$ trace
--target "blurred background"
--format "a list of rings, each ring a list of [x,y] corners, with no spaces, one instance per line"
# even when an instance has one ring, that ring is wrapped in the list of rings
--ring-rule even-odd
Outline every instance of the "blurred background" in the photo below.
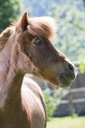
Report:
[[[34,0],[0,0],[0,33],[8,26],[13,22],[16,22],[20,16],[24,11],[28,12],[29,17],[46,16],[50,16],[56,19],[57,23],[58,23],[59,29],[54,40],[52,40],[54,46],[59,49],[67,56],[71,59],[78,69],[78,74],[76,79],[72,86],[68,88],[64,89],[61,88],[57,90],[53,89],[50,84],[45,81],[43,81],[38,78],[31,75],[29,76],[33,79],[38,82],[42,89],[45,97],[47,107],[48,123],[48,128],[75,128],[73,127],[80,128],[85,128],[85,77],[85,0]],[[64,118],[59,118],[59,117],[63,117]],[[25,76],[28,77],[28,75]],[[58,118],[53,118],[56,117]]]

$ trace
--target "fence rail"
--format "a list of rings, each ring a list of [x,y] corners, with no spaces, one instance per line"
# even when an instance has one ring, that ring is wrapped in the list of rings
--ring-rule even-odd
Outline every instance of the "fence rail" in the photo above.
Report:
[[[71,89],[71,92],[74,92],[85,91],[85,87],[80,87],[82,88]]]
[[[80,99],[76,98],[78,99],[73,99],[71,96],[73,93],[77,92],[81,92],[81,91],[85,92],[85,87],[81,87],[83,88],[79,88],[68,90],[68,94],[70,94],[70,97],[68,100],[63,100],[62,99],[61,104],[68,104],[70,102],[74,103],[78,103],[85,102],[85,98],[78,98]]]
[[[85,98],[81,98],[83,99],[78,99],[72,100],[72,103],[78,103],[85,102]],[[69,100],[63,100],[62,99],[61,104],[68,104],[69,102]]]

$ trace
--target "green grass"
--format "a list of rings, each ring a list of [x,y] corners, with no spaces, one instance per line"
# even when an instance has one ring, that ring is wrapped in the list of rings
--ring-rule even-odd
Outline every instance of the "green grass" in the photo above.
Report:
[[[52,118],[49,122],[48,120],[47,127],[48,128],[85,128],[85,117],[77,117],[73,118],[69,117],[65,117],[63,118]]]

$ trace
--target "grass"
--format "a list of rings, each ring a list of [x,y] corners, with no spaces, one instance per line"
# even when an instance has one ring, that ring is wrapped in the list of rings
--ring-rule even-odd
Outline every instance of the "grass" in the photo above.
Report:
[[[85,117],[74,117],[76,118],[69,117],[65,117],[63,118],[52,118],[49,122],[48,120],[47,127],[48,128],[85,128]]]

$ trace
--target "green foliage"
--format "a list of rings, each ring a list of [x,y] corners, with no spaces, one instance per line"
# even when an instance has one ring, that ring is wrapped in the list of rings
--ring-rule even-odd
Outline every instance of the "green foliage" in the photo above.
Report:
[[[82,74],[83,73],[85,72],[85,50],[82,50],[82,51],[79,57],[80,63],[79,68]]]
[[[52,115],[54,110],[55,110],[56,106],[55,102],[56,104],[54,96],[51,96],[50,93],[50,89],[47,89],[44,91],[43,92],[46,104],[46,108],[47,116],[48,121]]]
[[[19,4],[19,0],[0,0],[0,32],[2,32],[5,28],[11,24],[11,22],[15,21],[20,11]]]
[[[58,107],[61,102],[61,100],[67,93],[65,90],[61,89],[61,88],[54,92],[53,95],[50,94],[52,90],[51,91],[48,87],[47,89],[43,91],[44,96],[46,104],[47,120],[48,119],[49,121],[50,117],[52,117],[54,110],[58,108]]]
[[[82,74],[83,73],[85,72],[85,61],[82,61],[79,67]]]

